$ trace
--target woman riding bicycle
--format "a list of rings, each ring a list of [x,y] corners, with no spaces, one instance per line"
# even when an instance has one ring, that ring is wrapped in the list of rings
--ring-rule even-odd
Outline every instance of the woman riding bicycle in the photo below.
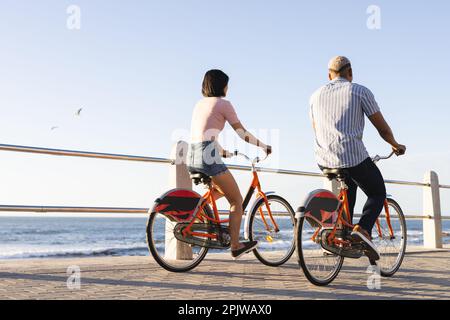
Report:
[[[230,220],[229,225],[231,240],[231,256],[236,259],[254,249],[257,245],[257,241],[243,242],[239,241],[240,228],[243,212],[242,204],[243,200],[238,186],[233,176],[221,159],[233,155],[222,148],[218,142],[218,137],[227,122],[232,126],[240,138],[253,145],[261,147],[267,154],[271,154],[271,147],[261,142],[243,127],[232,104],[225,99],[228,89],[229,77],[220,70],[210,70],[205,74],[202,87],[202,93],[204,97],[196,105],[193,112],[191,127],[191,142],[188,153],[187,161],[188,168],[191,173],[202,173],[212,178],[214,189],[214,197],[217,199],[225,196],[230,205]]]

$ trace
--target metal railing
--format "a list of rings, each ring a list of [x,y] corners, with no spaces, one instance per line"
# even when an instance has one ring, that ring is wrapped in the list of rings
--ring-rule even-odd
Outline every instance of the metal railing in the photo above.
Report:
[[[80,157],[115,160],[130,161],[174,164],[174,159],[161,158],[129,155],[104,153],[80,151],[56,149],[12,145],[0,144],[0,151],[8,151],[28,153],[32,153],[62,156]],[[277,174],[290,175],[325,178],[324,174],[309,172],[283,169],[261,168],[257,168],[258,172],[273,173]],[[385,180],[386,183],[391,184],[417,186],[430,186],[430,184],[415,182],[392,180]],[[251,170],[251,166],[231,165],[226,166],[231,170],[246,171]],[[441,186],[441,188],[450,188],[450,186]]]
[[[173,160],[161,158],[128,155],[118,154],[102,153],[94,152],[78,151],[57,149],[43,148],[24,146],[10,145],[0,144],[0,151],[11,151],[16,152],[31,153],[53,155],[60,156],[83,157],[88,158],[107,159],[114,160],[133,161],[142,162],[165,163],[173,164]]]
[[[144,162],[175,165],[175,159],[141,156],[117,154],[55,149],[34,147],[14,145],[0,144],[0,151],[5,151],[63,156],[103,159],[126,161]],[[126,214],[147,213],[149,208],[131,208],[109,207],[79,207],[57,206],[32,206],[10,205],[0,205],[0,212],[42,212],[75,213],[122,213]],[[309,172],[283,169],[261,168],[257,168],[258,172],[272,173],[276,174],[324,178],[324,174]],[[391,184],[408,186],[431,187],[431,183],[393,180],[385,180],[386,184]],[[251,169],[251,166],[231,165],[227,165],[230,170],[247,171]],[[407,218],[414,219],[434,220],[434,215],[426,215],[420,216],[407,216]],[[450,189],[450,185],[438,185],[438,188]],[[442,217],[442,219],[450,219],[450,217]]]

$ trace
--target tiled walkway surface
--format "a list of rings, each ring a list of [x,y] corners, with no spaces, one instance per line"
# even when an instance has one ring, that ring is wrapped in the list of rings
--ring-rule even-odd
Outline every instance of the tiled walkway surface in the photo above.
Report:
[[[69,259],[0,261],[0,299],[189,299],[262,299],[266,300],[285,299],[450,299],[450,249],[445,251],[412,253],[407,255],[401,270],[391,279],[381,279],[381,289],[370,290],[367,286],[368,277],[366,259],[356,261],[346,260],[344,267],[336,280],[328,287],[315,287],[307,281],[294,258],[285,265],[278,268],[267,267],[258,262],[251,254],[236,262],[230,260],[228,255],[210,255],[193,271],[183,274],[175,274],[167,272],[159,267],[151,257],[116,257]],[[67,268],[74,265],[79,266],[81,273],[81,282],[80,289],[68,289],[67,284],[68,275]]]

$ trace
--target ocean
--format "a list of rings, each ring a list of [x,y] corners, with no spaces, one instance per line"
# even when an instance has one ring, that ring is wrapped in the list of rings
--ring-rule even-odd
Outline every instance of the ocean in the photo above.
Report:
[[[145,256],[149,255],[146,243],[146,217],[139,218],[133,217],[124,218],[108,217],[56,217],[0,216],[0,259],[54,258],[105,256]],[[408,220],[408,244],[416,246],[423,244],[422,221],[418,220]],[[443,220],[444,242],[450,244],[450,220]]]

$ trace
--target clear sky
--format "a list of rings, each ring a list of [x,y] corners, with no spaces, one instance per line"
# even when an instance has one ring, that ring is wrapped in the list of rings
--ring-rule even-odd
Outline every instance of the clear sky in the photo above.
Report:
[[[245,126],[257,133],[271,130],[279,133],[273,140],[275,155],[265,166],[318,172],[313,155],[313,135],[308,116],[308,100],[311,93],[327,81],[327,62],[334,55],[346,55],[352,60],[356,82],[369,87],[374,93],[399,142],[407,145],[409,155],[380,164],[386,179],[421,181],[426,170],[436,170],[443,184],[450,184],[450,103],[448,98],[450,66],[449,22],[450,2],[446,1],[259,1],[251,0],[121,1],[1,0],[0,8],[0,143],[167,157],[172,145],[182,132],[189,130],[193,104],[201,98],[200,87],[203,73],[211,68],[222,68],[231,78],[229,96]],[[159,194],[167,189],[168,167],[161,165],[18,154],[0,152],[0,204],[123,206],[149,207]],[[322,185],[321,180],[264,175],[263,186],[280,191],[296,208],[307,191]],[[409,214],[421,213],[421,188],[388,186]],[[389,149],[368,122],[364,141],[371,154],[388,154]],[[80,30],[67,29],[67,7],[77,5],[81,11]],[[367,27],[369,5],[377,5],[381,11],[381,29],[374,30]],[[442,190],[443,211],[450,215],[450,190]],[[239,181],[244,192],[250,176],[238,173]],[[80,117],[74,116],[78,108],[84,108]]]

